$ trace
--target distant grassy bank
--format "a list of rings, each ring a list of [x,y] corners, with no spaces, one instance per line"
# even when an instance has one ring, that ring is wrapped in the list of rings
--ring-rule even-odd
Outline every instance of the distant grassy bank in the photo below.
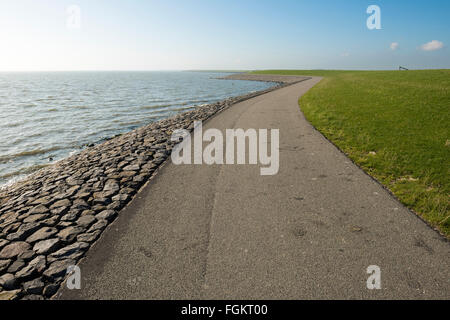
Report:
[[[446,235],[450,237],[450,81],[450,70],[389,71],[276,70],[254,72],[254,73],[323,76],[323,80],[299,100],[302,111],[313,125],[367,172],[387,187],[407,206],[411,208],[431,224],[437,227]]]

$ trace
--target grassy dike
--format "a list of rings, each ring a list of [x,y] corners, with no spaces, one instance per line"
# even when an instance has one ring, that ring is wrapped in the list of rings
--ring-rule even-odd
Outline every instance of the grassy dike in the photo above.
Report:
[[[316,128],[336,145],[364,170],[383,184],[402,202],[447,236],[450,236],[450,97],[450,70],[384,71],[289,70],[267,70],[254,73],[291,75],[324,76],[323,80],[300,99],[299,104],[306,117]]]

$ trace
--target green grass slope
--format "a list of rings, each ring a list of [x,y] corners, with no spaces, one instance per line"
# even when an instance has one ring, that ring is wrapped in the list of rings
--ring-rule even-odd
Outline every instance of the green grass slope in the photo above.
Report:
[[[398,199],[448,236],[450,235],[450,165],[450,70],[386,71],[293,70],[292,70],[270,70],[256,73],[323,76],[323,80],[299,100],[300,106],[306,117],[313,125],[368,173],[386,186]]]

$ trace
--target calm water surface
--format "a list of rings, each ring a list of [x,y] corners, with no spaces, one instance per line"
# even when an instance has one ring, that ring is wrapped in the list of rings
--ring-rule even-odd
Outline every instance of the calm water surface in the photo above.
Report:
[[[5,186],[39,169],[82,149],[84,145],[100,142],[106,138],[128,131],[157,120],[191,109],[195,105],[211,103],[222,99],[268,88],[274,84],[260,82],[216,79],[227,74],[196,72],[34,72],[32,73],[0,73],[0,186]]]

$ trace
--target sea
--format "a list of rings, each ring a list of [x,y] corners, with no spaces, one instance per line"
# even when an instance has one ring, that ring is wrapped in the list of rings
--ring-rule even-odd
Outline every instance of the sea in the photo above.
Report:
[[[116,135],[193,108],[196,106],[216,102],[226,98],[266,89],[275,84],[265,82],[218,79],[229,74],[220,72],[171,71],[102,72],[79,71],[81,72],[0,72],[0,187],[5,187],[46,166],[80,151],[88,145],[100,143]]]

